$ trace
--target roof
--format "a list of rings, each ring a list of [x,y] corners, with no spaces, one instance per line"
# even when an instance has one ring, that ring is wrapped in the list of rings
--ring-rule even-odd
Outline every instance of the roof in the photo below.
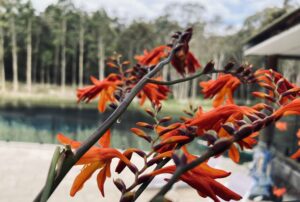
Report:
[[[300,8],[298,8],[280,17],[267,26],[258,33],[251,37],[246,41],[245,51],[245,55],[272,55],[276,54],[277,55],[296,56],[300,56]]]

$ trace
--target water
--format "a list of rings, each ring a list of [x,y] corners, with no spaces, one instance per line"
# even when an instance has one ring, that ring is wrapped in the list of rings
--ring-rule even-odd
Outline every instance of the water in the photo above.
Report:
[[[85,140],[88,136],[92,134],[96,129],[109,115],[111,111],[100,113],[95,109],[65,108],[36,107],[12,106],[10,107],[0,108],[0,140],[11,141],[45,143],[57,144],[56,135],[57,133],[61,133],[73,139],[81,141]],[[135,123],[139,121],[147,122],[151,123],[152,119],[141,109],[130,109],[125,112],[120,119],[120,123],[113,124],[112,133],[112,138],[111,143],[113,147],[121,149],[132,147],[148,150],[150,149],[149,144],[143,139],[137,137],[129,131],[131,127],[136,127]],[[299,127],[299,118],[295,117],[289,117],[284,120],[288,123],[288,131],[282,132],[276,130],[276,134],[274,136],[274,146],[284,154],[289,155],[296,151],[298,147],[296,133]],[[196,140],[189,147],[190,151],[196,154],[199,154],[205,150],[205,147],[198,144]],[[153,135],[150,130],[148,130],[149,134]],[[252,160],[248,157],[244,157],[248,160]]]
[[[11,107],[0,108],[0,140],[11,141],[45,143],[58,143],[56,139],[56,134],[61,133],[73,139],[81,141],[85,140],[88,136],[92,134],[96,129],[111,113],[111,111],[100,113],[95,109],[65,108],[36,107],[10,106]],[[141,109],[129,109],[123,114],[118,122],[112,127],[112,137],[111,141],[112,147],[123,149],[131,147],[138,148],[145,150],[149,150],[150,148],[148,143],[143,139],[139,138],[129,131],[131,127],[136,127],[135,123],[141,121],[151,123],[153,123],[152,118],[145,112]],[[190,150],[198,153],[204,151],[205,147],[200,146],[196,142],[190,145]],[[150,135],[154,135],[152,131],[145,129]]]
[[[62,133],[67,136],[80,141],[85,139],[94,132],[97,127],[108,117],[111,112],[104,113],[100,113],[95,109],[63,108],[31,107],[30,108],[24,107],[7,107],[0,109],[0,140],[11,141],[33,142],[44,143],[57,143],[56,138],[56,133]],[[121,123],[116,123],[112,129],[112,146],[122,149],[129,147],[136,147],[147,148],[147,144],[142,140],[130,132],[130,127],[135,127],[135,123],[139,121],[152,121],[142,110],[138,111],[128,110],[121,118]]]

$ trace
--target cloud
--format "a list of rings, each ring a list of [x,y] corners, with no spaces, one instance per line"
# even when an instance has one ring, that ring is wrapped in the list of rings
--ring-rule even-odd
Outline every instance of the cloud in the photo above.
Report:
[[[216,1],[208,0],[142,0],[110,0],[106,1],[92,0],[74,0],[75,6],[88,11],[94,11],[98,9],[103,8],[112,16],[118,17],[125,22],[130,22],[135,19],[151,20],[163,14],[164,14],[164,8],[172,3],[198,3],[203,5],[206,10],[203,16],[206,20],[211,20],[218,16],[222,17],[222,27],[230,26],[236,29],[242,26],[244,19],[248,16],[267,7],[274,6],[282,6],[282,0],[265,0],[261,1],[251,0],[220,0]],[[57,2],[53,0],[32,0],[34,6],[37,10],[42,11],[50,4]],[[294,0],[291,2],[300,4],[300,0]]]

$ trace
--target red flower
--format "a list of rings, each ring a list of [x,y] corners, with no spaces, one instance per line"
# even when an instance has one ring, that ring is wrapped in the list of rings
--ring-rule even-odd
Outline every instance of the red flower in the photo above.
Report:
[[[177,71],[179,73],[182,75],[186,74],[187,72],[190,73],[194,73],[197,69],[201,67],[200,63],[198,61],[195,57],[188,49],[188,45],[186,43],[181,49],[177,50],[177,51],[171,61],[171,63]],[[149,51],[144,51],[144,55],[135,56],[135,59],[142,65],[154,65],[158,64],[159,61],[164,58],[167,57],[169,50],[170,52],[170,47],[166,46],[159,46],[148,52]]]
[[[276,89],[279,94],[286,94],[280,101],[281,104],[286,104],[289,100],[293,100],[294,99],[298,96],[300,95],[300,88],[295,85],[291,83],[286,79],[279,73],[272,70],[266,70],[260,69],[255,72],[255,76],[256,78],[259,82],[258,84],[263,87],[267,88],[269,92],[268,93],[270,97],[273,97],[274,95],[273,91]],[[275,84],[276,86],[273,85]]]
[[[208,112],[204,113],[205,112],[198,113],[195,117],[191,119],[186,122],[187,126],[197,126],[197,135],[200,136],[204,134],[208,130],[213,130],[217,132],[218,137],[223,138],[230,138],[232,134],[228,134],[221,126],[226,123],[231,123],[234,125],[235,121],[243,119],[243,115],[249,115],[254,114],[258,110],[248,107],[244,106],[230,105],[220,106]],[[252,148],[253,145],[255,145],[257,141],[254,139],[259,133],[254,133],[249,136],[238,142],[241,148]],[[238,150],[236,146],[232,145],[229,150],[229,157],[235,162],[239,162],[240,155]],[[233,127],[240,127],[237,125]]]
[[[70,195],[73,196],[82,188],[84,184],[92,175],[96,170],[100,169],[100,170],[97,176],[97,181],[98,187],[102,195],[104,196],[104,185],[106,178],[111,176],[110,166],[112,158],[118,158],[121,160],[134,172],[137,170],[135,166],[121,153],[117,150],[113,148],[109,148],[110,140],[110,131],[108,130],[102,137],[98,142],[101,147],[93,146],[88,152],[84,154],[76,164],[77,165],[84,165],[81,171],[77,176],[74,181],[72,187],[70,191]],[[71,145],[72,149],[76,149],[80,147],[81,143],[73,140],[61,134],[57,134],[57,138],[59,142],[66,145]]]
[[[147,83],[143,88],[141,92],[137,95],[140,97],[140,104],[143,105],[147,97],[151,102],[152,104],[156,105],[160,104],[160,101],[163,100],[167,99],[168,94],[170,91],[170,89],[168,87],[151,83]],[[157,78],[157,80],[160,80],[160,78]]]
[[[282,121],[277,121],[275,124],[276,128],[281,131],[286,131],[287,129],[287,123]]]
[[[291,102],[283,106],[276,111],[274,112],[273,117],[274,115],[275,119],[278,119],[282,117],[282,116],[295,115],[300,115],[300,98],[298,98],[291,101]]]
[[[144,55],[139,55],[135,56],[135,59],[140,63],[138,64],[145,65],[156,65],[161,59],[166,57],[168,55],[168,51],[170,48],[162,45],[155,48],[149,52],[146,50],[144,51]]]
[[[227,177],[230,173],[217,169],[210,167],[206,161],[195,168],[186,172],[180,176],[180,179],[192,187],[197,190],[198,194],[202,197],[209,197],[216,202],[220,201],[217,196],[227,201],[234,200],[239,200],[243,197],[232,191],[215,180],[217,178],[222,178]],[[164,168],[154,171],[149,175],[154,176],[165,173],[173,174],[176,170],[176,166],[174,165],[172,166],[168,166]],[[187,162],[189,163],[197,158],[196,156],[189,154],[184,148],[184,152],[187,158]]]
[[[257,111],[249,107],[233,105],[234,104],[228,104],[230,105],[220,106],[207,112],[201,114],[186,122],[188,126],[198,126],[197,135],[202,135],[205,131],[210,130],[220,131],[221,125],[229,121],[231,116],[231,120],[238,120],[242,119],[243,115],[252,114]]]
[[[215,107],[217,107],[221,105],[225,102],[227,103],[225,104],[234,104],[233,95],[234,90],[241,84],[240,80],[236,77],[235,77],[230,74],[222,74],[224,75],[219,75],[217,79],[215,80],[211,80],[204,82],[200,82],[200,86],[204,89],[202,89],[202,93],[203,93],[205,98],[214,98],[213,105]]]
[[[201,67],[200,63],[198,61],[195,57],[191,52],[187,51],[183,48],[179,50],[175,53],[175,54],[171,61],[171,63],[173,66],[177,71],[179,73],[183,76],[187,73],[194,73],[197,69]]]
[[[88,86],[77,90],[77,95],[78,101],[82,101],[89,102],[97,96],[99,96],[98,109],[100,112],[104,112],[106,107],[106,103],[110,101],[110,102],[114,102],[116,100],[115,99],[113,94],[117,87],[121,82],[119,76],[115,74],[110,74],[108,77],[101,81],[97,80],[95,77],[91,76],[91,80],[93,84],[93,85]]]
[[[299,149],[292,155],[291,156],[292,159],[296,159],[300,158],[300,149]]]

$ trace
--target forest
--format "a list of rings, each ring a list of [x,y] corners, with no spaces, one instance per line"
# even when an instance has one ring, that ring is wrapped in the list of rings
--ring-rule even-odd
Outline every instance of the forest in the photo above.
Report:
[[[1,91],[19,91],[21,86],[26,86],[27,92],[33,92],[35,84],[41,84],[47,87],[54,85],[60,87],[64,93],[66,86],[80,87],[89,83],[89,76],[93,75],[102,79],[114,69],[107,67],[106,62],[109,57],[115,54],[121,54],[124,60],[128,60],[133,64],[135,56],[143,54],[145,48],[149,50],[158,45],[167,44],[170,37],[174,31],[181,30],[188,27],[194,27],[194,36],[191,42],[191,49],[203,65],[212,59],[219,69],[229,61],[233,61],[239,64],[251,62],[255,66],[260,67],[264,65],[264,58],[260,57],[244,58],[243,53],[243,46],[247,38],[258,32],[275,19],[293,9],[296,5],[287,0],[283,1],[282,6],[266,8],[246,18],[241,28],[235,30],[231,27],[224,27],[220,30],[223,21],[221,15],[211,20],[205,20],[206,10],[204,6],[198,3],[178,3],[167,6],[163,15],[151,20],[137,19],[130,22],[111,16],[103,9],[92,12],[88,12],[78,7],[70,0],[61,0],[48,6],[43,12],[37,12],[30,1],[12,0],[0,0],[0,81]],[[198,96],[198,80],[192,82],[174,86],[174,97],[180,99]],[[297,67],[297,61],[282,61],[285,67],[283,72],[287,78],[294,82],[300,83],[300,76],[295,73],[298,71],[289,71]],[[171,68],[165,68],[161,76],[166,79],[174,79],[176,75]],[[243,91],[241,89],[238,93],[242,95]],[[213,31],[216,27],[220,31]]]

